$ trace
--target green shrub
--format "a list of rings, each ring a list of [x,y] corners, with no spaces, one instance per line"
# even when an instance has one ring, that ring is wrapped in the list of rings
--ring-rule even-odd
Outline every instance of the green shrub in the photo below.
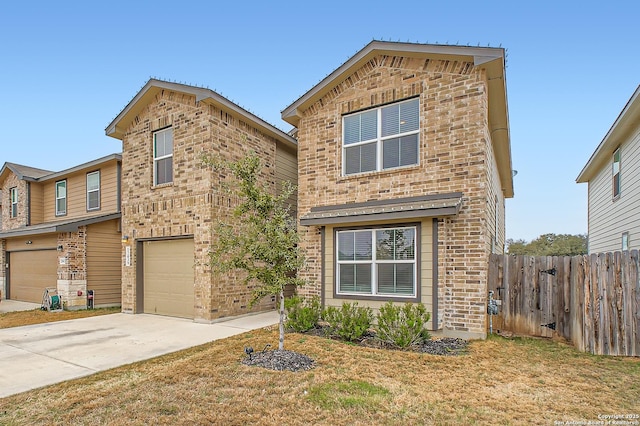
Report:
[[[422,303],[415,304],[407,303],[403,306],[395,305],[390,301],[380,308],[377,318],[377,337],[381,340],[401,348],[406,348],[412,345],[428,340],[430,336],[428,332],[424,327],[430,318],[430,313],[426,309]]]
[[[344,302],[341,308],[337,308],[331,306],[326,309],[323,314],[323,319],[329,324],[332,334],[342,339],[349,341],[359,340],[370,327],[373,320],[373,313],[371,308],[365,307],[358,307],[357,301],[352,304]]]
[[[317,326],[322,311],[319,297],[315,296],[309,300],[305,300],[299,296],[295,295],[289,299],[285,299],[285,308],[287,312],[287,317],[285,325],[286,328],[297,332],[305,332]]]

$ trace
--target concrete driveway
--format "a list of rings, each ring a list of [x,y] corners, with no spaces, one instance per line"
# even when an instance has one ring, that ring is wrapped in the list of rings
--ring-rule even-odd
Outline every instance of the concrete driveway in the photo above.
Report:
[[[133,315],[120,313],[80,319],[4,329],[0,330],[0,398],[63,381],[88,375],[119,366],[151,358],[278,323],[278,312],[272,311],[263,313],[233,318],[212,324],[195,323],[191,320],[144,314]]]

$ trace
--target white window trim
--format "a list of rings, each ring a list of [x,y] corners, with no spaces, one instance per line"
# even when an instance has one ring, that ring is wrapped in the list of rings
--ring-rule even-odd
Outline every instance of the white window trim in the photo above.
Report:
[[[165,159],[173,157],[173,143],[172,146],[172,150],[171,154],[166,155],[158,157],[156,157],[156,135],[169,131],[172,132],[172,128],[170,127],[165,129],[159,130],[153,133],[153,147],[152,145],[153,153],[153,186],[160,186],[167,185],[173,183],[173,175],[171,181],[160,183],[158,183],[157,178],[157,165],[159,161]],[[173,168],[173,160],[172,162],[172,170]]]
[[[92,172],[87,173],[86,178],[86,191],[87,189],[86,198],[86,210],[91,211],[100,210],[101,206],[101,179],[100,170]],[[89,190],[89,176],[97,174],[98,178],[98,189]],[[98,203],[97,207],[90,207],[90,194],[95,192],[99,193],[98,194]]]
[[[9,192],[10,196],[10,218],[17,218],[18,214],[18,201],[19,203],[18,194],[18,188],[16,187],[12,187],[14,188],[10,188]]]
[[[613,152],[612,163],[612,191],[613,199],[618,199],[621,195],[621,151],[619,147]],[[615,158],[617,154],[619,157],[618,163],[618,170],[615,174],[615,165],[616,163]],[[616,179],[616,175],[618,175],[618,183],[617,188],[618,192],[616,194],[616,187],[615,183]]]
[[[66,180],[63,180],[55,182],[55,216],[63,216],[67,214],[67,182]],[[65,197],[59,197],[58,194],[58,188],[59,184],[64,184],[65,193]],[[64,210],[62,211],[58,210],[58,201],[64,199],[65,201],[64,206]]]
[[[628,251],[629,249],[629,232],[623,232],[621,237],[621,250],[624,251]],[[626,246],[625,248],[625,244],[626,242]]]
[[[355,296],[364,298],[391,299],[416,299],[418,296],[418,261],[419,239],[418,235],[419,229],[417,226],[410,226],[346,229],[335,231],[335,280],[334,287],[336,296]],[[391,229],[414,229],[414,259],[410,260],[377,260],[377,254],[375,236],[377,231]],[[377,264],[413,264],[413,283],[414,285],[412,294],[389,293],[378,293]],[[339,234],[345,232],[360,232],[368,230],[372,239],[372,260],[357,260],[349,261],[339,260]],[[371,265],[371,293],[340,291],[340,264],[364,264]]]
[[[357,115],[367,111],[362,111],[343,116],[342,121],[342,176],[345,177],[359,175],[368,173],[380,172],[418,166],[420,163],[420,125],[421,119],[419,111],[418,114],[418,129],[412,131],[395,134],[382,137],[382,109],[386,107],[411,101],[415,98],[405,100],[383,105],[375,108],[377,116],[377,134],[376,138],[358,142],[347,145],[344,144],[344,121],[346,117]],[[407,136],[417,134],[418,138],[417,162],[413,164],[399,166],[395,167],[383,168],[383,145],[386,140]],[[353,147],[369,144],[376,142],[376,169],[368,171],[346,174],[346,149]],[[418,112],[420,109],[420,103],[418,100]]]

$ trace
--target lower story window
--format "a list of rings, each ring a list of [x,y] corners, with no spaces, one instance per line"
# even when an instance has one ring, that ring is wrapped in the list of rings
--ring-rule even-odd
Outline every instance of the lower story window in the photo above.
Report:
[[[338,231],[336,235],[337,270],[336,271],[337,293],[345,295],[358,295],[408,297],[415,297],[417,293],[416,287],[417,275],[416,248],[416,227],[400,227],[394,228],[363,229]]]

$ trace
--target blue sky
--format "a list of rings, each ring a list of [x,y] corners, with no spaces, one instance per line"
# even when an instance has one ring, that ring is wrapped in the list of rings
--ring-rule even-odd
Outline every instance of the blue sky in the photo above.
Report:
[[[119,141],[105,136],[104,129],[151,77],[209,87],[285,131],[290,127],[280,119],[280,112],[373,39],[446,44],[503,46],[507,49],[507,81],[513,166],[518,173],[514,180],[516,196],[507,201],[507,238],[531,240],[544,233],[587,233],[587,184],[576,185],[575,179],[640,82],[640,33],[637,29],[640,3],[627,1],[590,2],[580,1],[458,1],[348,2],[344,1],[296,2],[129,1],[89,2],[84,1],[6,2],[0,9],[0,123],[3,133],[0,145],[0,163],[7,161],[58,171],[121,150]]]

